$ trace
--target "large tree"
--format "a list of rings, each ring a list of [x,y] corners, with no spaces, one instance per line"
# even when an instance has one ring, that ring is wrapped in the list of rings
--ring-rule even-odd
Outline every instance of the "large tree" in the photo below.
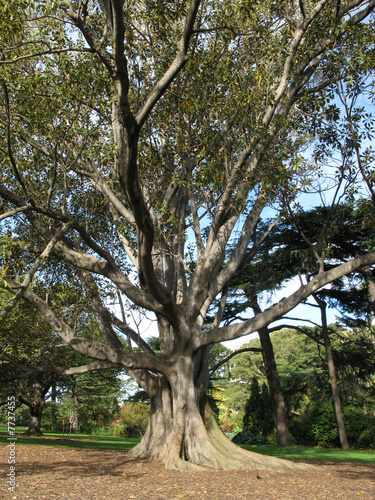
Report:
[[[219,432],[206,401],[210,345],[220,341],[234,339],[260,329],[288,311],[319,288],[357,267],[375,263],[375,253],[367,253],[327,271],[323,266],[312,280],[284,301],[242,323],[220,326],[227,285],[244,261],[249,260],[263,235],[255,237],[256,224],[265,206],[295,194],[301,174],[306,173],[299,150],[307,135],[298,131],[305,122],[304,114],[315,114],[330,97],[330,85],[353,71],[370,72],[375,0],[282,2],[156,2],[149,0],[133,3],[119,0],[42,2],[15,1],[2,7],[4,15],[1,21],[2,108],[0,117],[2,173],[0,191],[3,202],[3,244],[7,261],[15,251],[23,257],[17,273],[4,267],[3,283],[15,295],[2,312],[2,318],[22,299],[32,305],[60,338],[80,353],[95,360],[81,371],[94,367],[122,366],[151,397],[150,424],[140,444],[132,452],[134,456],[158,459],[170,467],[205,466],[213,468],[266,467],[277,469],[291,466],[273,458],[267,458],[238,449]],[[60,318],[43,295],[30,286],[34,281],[47,286],[43,267],[53,262],[65,262],[71,276],[80,281],[96,320],[100,338],[75,330],[74,315]],[[160,341],[160,358],[140,335],[126,324],[126,313],[119,319],[104,298],[109,291],[156,315]],[[221,297],[212,323],[205,320],[216,297]]]

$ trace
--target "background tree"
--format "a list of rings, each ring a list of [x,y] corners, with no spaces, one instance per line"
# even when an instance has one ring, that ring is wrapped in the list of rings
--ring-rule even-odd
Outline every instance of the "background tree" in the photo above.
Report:
[[[243,421],[244,428],[252,429],[260,433],[264,436],[270,435],[274,427],[270,395],[267,386],[264,381],[260,387],[257,377],[253,377],[250,389],[250,396],[246,403]]]
[[[61,402],[58,409],[60,419],[64,418],[65,422],[69,422],[69,418],[73,416],[74,424],[72,431],[77,432],[81,431],[88,432],[95,431],[95,427],[99,427],[107,426],[118,418],[120,410],[120,404],[124,398],[123,387],[123,382],[115,370],[107,370],[103,371],[95,371],[80,375],[74,375],[67,383],[59,398]]]
[[[3,283],[14,295],[1,313],[3,317],[22,299],[32,305],[60,339],[85,357],[91,357],[96,368],[121,365],[150,396],[150,426],[132,455],[157,459],[171,467],[206,466],[213,468],[258,467],[281,468],[291,466],[272,458],[265,458],[236,448],[220,434],[205,399],[209,381],[209,346],[259,330],[287,312],[318,289],[358,267],[374,264],[375,256],[370,252],[329,270],[323,269],[286,300],[242,323],[220,326],[229,282],[245,260],[250,259],[262,236],[254,232],[263,208],[294,197],[304,166],[298,151],[305,142],[305,131],[299,135],[305,114],[315,114],[331,96],[329,86],[351,72],[353,61],[363,75],[372,69],[368,56],[372,46],[374,0],[343,2],[322,1],[299,3],[284,2],[228,3],[191,0],[188,4],[143,2],[129,5],[121,1],[69,2],[15,3],[6,9],[1,41],[2,64],[1,157],[3,168],[0,191],[3,202],[3,241],[7,251],[11,245],[27,257],[16,275],[4,276]],[[74,330],[74,317],[62,318],[41,293],[28,288],[34,276],[45,287],[44,266],[52,260],[61,262],[82,282],[85,299],[90,303],[97,327],[94,333]],[[138,333],[114,314],[104,299],[103,288],[121,294],[138,307],[152,312],[157,318],[160,342],[159,358]],[[204,321],[216,297],[222,297],[211,323]],[[138,351],[122,341],[127,337],[138,346]]]

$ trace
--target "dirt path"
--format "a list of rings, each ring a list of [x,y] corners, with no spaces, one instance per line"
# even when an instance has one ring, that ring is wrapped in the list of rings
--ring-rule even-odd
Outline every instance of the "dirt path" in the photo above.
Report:
[[[166,470],[157,463],[126,461],[126,452],[88,450],[34,446],[16,445],[16,494],[8,491],[7,476],[10,472],[10,466],[7,462],[9,453],[5,445],[0,445],[0,499],[75,499],[92,500],[97,499],[126,500],[130,499],[149,500],[224,500],[228,499],[287,500],[340,499],[351,500],[358,499],[375,500],[375,464],[365,464],[326,462],[316,463],[316,468],[304,472],[280,473],[257,471],[235,471],[188,473]]]

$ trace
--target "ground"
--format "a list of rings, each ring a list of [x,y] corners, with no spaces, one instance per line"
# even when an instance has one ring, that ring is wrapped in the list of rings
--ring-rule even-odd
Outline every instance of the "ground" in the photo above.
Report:
[[[161,464],[145,461],[128,461],[126,452],[99,450],[60,448],[44,446],[16,445],[16,494],[7,491],[7,475],[10,471],[8,462],[9,450],[5,445],[0,445],[0,499],[67,499],[93,500],[97,499],[126,500],[131,499],[146,500],[224,500],[228,499],[287,500],[340,499],[351,500],[358,499],[375,500],[375,464],[364,464],[329,462],[315,462],[315,468],[304,471],[298,470],[291,473],[280,473],[260,471],[212,471],[191,473],[167,470]]]

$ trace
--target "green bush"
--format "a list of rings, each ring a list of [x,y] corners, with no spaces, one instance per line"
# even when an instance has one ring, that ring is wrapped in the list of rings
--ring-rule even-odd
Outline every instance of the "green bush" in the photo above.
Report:
[[[318,405],[318,404],[308,407],[302,415],[292,419],[289,425],[289,429],[293,437],[296,444],[307,445],[314,445],[326,447],[339,446],[339,438],[335,416],[332,404],[329,402]]]
[[[365,414],[361,408],[350,405],[343,408],[343,416],[348,440],[350,447],[365,448],[370,448],[375,447],[375,416],[371,414]]]
[[[290,433],[292,436],[295,443],[301,445],[307,446],[310,445],[315,444],[314,439],[312,432],[312,419],[310,414],[302,414],[304,415],[294,417],[289,421],[288,426]]]
[[[340,443],[335,414],[332,403],[328,402],[323,404],[313,406],[309,408],[300,416],[293,418],[289,424],[289,429],[293,437],[296,444],[321,446],[326,447],[339,447]],[[371,414],[364,414],[363,409],[359,407],[349,405],[343,408],[343,415],[349,446],[357,448],[371,448],[375,446],[375,416]]]
[[[250,429],[244,429],[238,433],[232,438],[232,442],[236,444],[245,444],[250,445],[255,444],[259,445],[264,444],[268,444],[268,439],[263,436],[254,430]]]
[[[340,446],[339,436],[336,419],[333,407],[330,403],[328,403],[318,408],[316,412],[316,417],[313,421],[312,428],[312,433],[315,439],[315,443],[320,446],[327,447],[336,446]]]
[[[120,421],[119,425],[117,424],[119,428],[118,433],[122,428],[124,433],[121,435],[128,437],[138,437],[141,435],[143,435],[147,427],[149,418],[150,411],[150,407],[148,404],[139,402],[129,402],[124,404],[123,404],[120,410]]]
[[[362,448],[371,449],[375,449],[375,415],[367,415],[368,427],[362,431],[358,438],[357,443],[357,447]]]
[[[112,434],[112,428],[107,426],[96,425],[91,428],[91,435],[106,436],[111,436]]]
[[[115,437],[122,437],[126,436],[127,427],[123,424],[113,424],[115,425],[111,426],[112,431],[112,435]]]
[[[274,421],[271,400],[269,391],[266,383],[263,383],[260,387],[257,377],[254,375],[250,389],[250,396],[246,403],[245,412],[243,419],[243,427],[261,434],[265,436],[269,435],[274,429]]]

